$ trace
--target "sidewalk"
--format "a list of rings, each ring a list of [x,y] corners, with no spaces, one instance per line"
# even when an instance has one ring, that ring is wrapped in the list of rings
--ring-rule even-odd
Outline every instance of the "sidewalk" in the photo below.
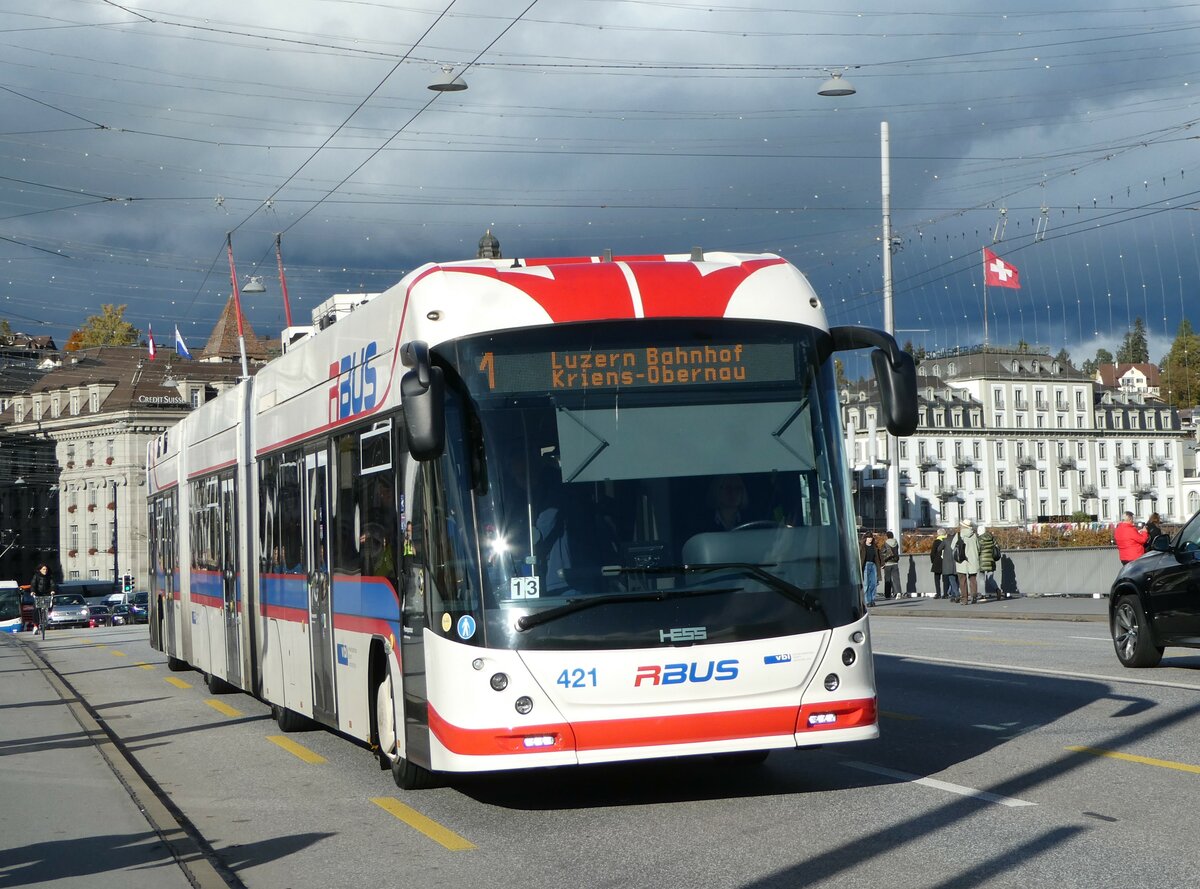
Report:
[[[1097,598],[1064,595],[1025,597],[998,601],[988,600],[967,606],[961,606],[952,601],[929,597],[888,600],[877,596],[875,605],[869,610],[872,616],[938,618],[967,618],[1028,619],[1108,622],[1108,597]]]
[[[187,889],[194,886],[225,886],[223,881],[190,882],[176,858],[178,827],[171,825],[169,816],[156,814],[162,807],[86,709],[36,654],[41,644],[30,634],[4,634],[0,634],[0,752],[4,766],[0,771],[0,885],[101,889]]]

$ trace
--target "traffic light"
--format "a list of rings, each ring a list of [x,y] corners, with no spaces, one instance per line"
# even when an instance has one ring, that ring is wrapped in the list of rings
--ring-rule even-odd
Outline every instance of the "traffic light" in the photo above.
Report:
[[[134,580],[133,576],[129,574],[124,574],[122,580],[122,588],[124,593],[132,593],[134,590]]]

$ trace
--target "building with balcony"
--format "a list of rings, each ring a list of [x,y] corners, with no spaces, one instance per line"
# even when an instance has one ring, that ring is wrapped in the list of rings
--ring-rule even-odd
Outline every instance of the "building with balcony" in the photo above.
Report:
[[[890,439],[883,428],[873,380],[842,391],[842,415],[848,451],[855,474],[858,517],[865,526],[882,528],[886,468],[894,458],[901,473],[901,525],[908,527],[955,523],[966,517],[987,525],[1018,525],[1067,520],[1081,514],[1106,522],[1116,521],[1127,508],[1142,516],[1156,510],[1166,522],[1180,522],[1200,508],[1200,479],[1196,478],[1194,438],[1182,428],[1177,410],[1144,394],[1103,387],[1070,365],[1041,352],[993,347],[951,350],[927,356],[918,369],[919,429],[909,439]]]

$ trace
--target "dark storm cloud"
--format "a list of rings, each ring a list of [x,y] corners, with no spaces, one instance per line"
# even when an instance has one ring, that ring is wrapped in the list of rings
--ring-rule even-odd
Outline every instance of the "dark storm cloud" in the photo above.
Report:
[[[1196,109],[1195,10],[1170,3],[1142,9],[1082,2],[997,11],[984,2],[907,8],[872,2],[844,10],[789,2],[723,4],[626,0],[538,3],[506,31],[528,2],[461,2],[398,7],[326,0],[256,4],[185,4],[170,0],[147,8],[50,0],[31,12],[0,11],[1,213],[2,316],[61,339],[102,302],[128,303],[132,321],[204,334],[230,291],[223,239],[231,230],[240,273],[275,278],[274,236],[281,231],[294,306],[304,311],[335,291],[383,289],[424,260],[470,257],[485,227],[494,229],[508,256],[683,251],[691,248],[780,251],[812,278],[837,322],[881,323],[880,121],[890,122],[897,335],[931,349],[983,339],[981,247],[990,244],[1022,269],[1022,290],[988,294],[990,339],[1064,345],[1081,359],[1118,342],[1133,317],[1146,317],[1153,343],[1167,343],[1198,280],[1193,201],[1200,182],[1188,140]],[[467,74],[469,91],[443,95],[423,111],[440,64],[468,63],[496,40]],[[268,331],[282,323],[277,293],[248,301],[252,322]],[[842,67],[859,94],[832,100],[814,94],[830,70]]]

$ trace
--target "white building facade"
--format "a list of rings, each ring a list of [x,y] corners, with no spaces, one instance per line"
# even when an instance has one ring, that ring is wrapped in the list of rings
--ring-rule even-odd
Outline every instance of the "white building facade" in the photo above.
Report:
[[[1126,509],[1143,518],[1156,511],[1164,522],[1180,522],[1200,508],[1200,491],[1194,469],[1195,452],[1174,408],[1141,394],[1099,387],[1087,376],[1048,355],[990,347],[930,355],[920,364],[920,426],[911,438],[894,440],[901,483],[901,525],[907,528],[956,523],[967,517],[986,525],[1026,526],[1040,522],[1067,522],[1082,513],[1100,522],[1116,522]],[[883,492],[890,460],[887,437],[878,421],[878,406],[874,391],[843,391],[843,424],[857,488],[860,521],[867,527],[885,527]]]

